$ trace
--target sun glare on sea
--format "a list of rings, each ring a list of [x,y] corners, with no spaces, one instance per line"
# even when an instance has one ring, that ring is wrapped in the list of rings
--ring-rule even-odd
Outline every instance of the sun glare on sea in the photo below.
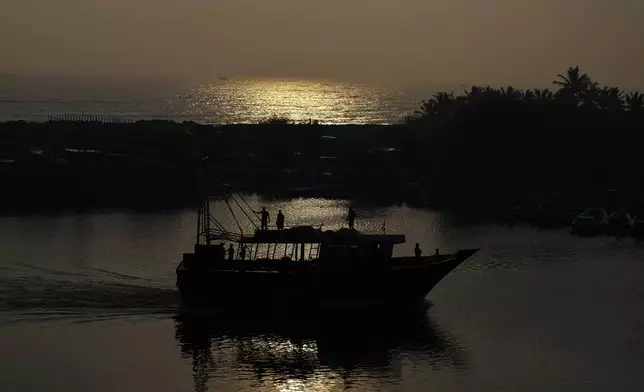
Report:
[[[293,80],[227,80],[216,84],[200,85],[178,99],[184,106],[184,115],[199,113],[214,123],[238,123],[259,122],[272,116],[285,117],[297,122],[316,120],[323,124],[382,123],[387,121],[388,111],[400,111],[400,108],[389,107],[394,100],[397,93],[385,89],[356,84],[323,81]]]
[[[274,115],[288,118],[295,121],[305,121],[311,119],[327,122],[333,117],[345,117],[357,103],[357,95],[356,86],[351,86],[309,81],[283,81],[261,80],[263,81],[245,82],[244,87],[247,103],[251,106],[256,108],[256,115],[260,118],[267,118]]]

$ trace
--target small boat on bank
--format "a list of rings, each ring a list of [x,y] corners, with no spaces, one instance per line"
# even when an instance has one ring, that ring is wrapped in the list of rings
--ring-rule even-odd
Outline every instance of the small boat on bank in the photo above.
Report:
[[[551,229],[562,228],[570,225],[571,223],[582,211],[577,210],[569,203],[563,200],[551,199],[541,204],[536,212],[535,217],[532,223],[536,226],[543,229]]]
[[[607,212],[602,208],[591,208],[584,211],[575,218],[572,223],[572,232],[579,235],[586,236],[602,234],[605,230],[605,226],[608,218]]]
[[[537,200],[533,198],[525,197],[519,195],[517,197],[518,201],[514,208],[513,215],[513,222],[520,222],[533,223],[538,214],[541,207],[541,203]]]
[[[452,254],[437,254],[421,257],[392,257],[394,246],[407,242],[405,236],[398,234],[366,234],[346,229],[335,231],[307,226],[294,227],[282,230],[255,230],[252,235],[227,231],[210,213],[211,198],[206,197],[199,210],[197,234],[197,243],[192,253],[185,253],[176,270],[178,288],[184,301],[189,304],[206,304],[220,306],[290,306],[316,308],[355,308],[416,305],[422,303],[432,288],[464,261],[476,253],[477,249],[462,250]],[[237,245],[236,255],[231,255],[222,241]]]
[[[619,209],[610,214],[607,220],[607,231],[610,235],[623,236],[627,236],[631,231],[633,227],[633,218],[627,211],[623,209]]]
[[[640,212],[638,212],[633,218],[633,222],[631,231],[631,235],[636,238],[639,239],[644,239],[644,211]]]

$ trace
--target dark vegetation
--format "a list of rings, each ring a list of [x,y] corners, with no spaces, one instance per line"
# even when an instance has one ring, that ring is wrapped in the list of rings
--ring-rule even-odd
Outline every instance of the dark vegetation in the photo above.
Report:
[[[555,92],[548,90],[516,90],[511,87],[498,89],[474,87],[460,96],[440,92],[424,103],[419,111],[405,121],[421,131],[423,142],[417,146],[428,146],[430,153],[425,155],[429,161],[424,167],[432,167],[433,184],[446,188],[455,195],[481,192],[500,195],[516,192],[539,194],[559,192],[581,194],[588,196],[613,188],[624,194],[639,194],[644,184],[644,177],[640,170],[644,161],[644,123],[643,96],[638,93],[625,93],[614,87],[601,87],[576,67],[569,69],[566,75],[560,75],[554,83],[559,89]]]
[[[593,205],[595,197],[612,188],[636,205],[644,189],[644,111],[644,96],[598,85],[576,67],[556,79],[556,91],[506,88],[473,87],[461,95],[440,92],[421,104],[420,109],[396,126],[325,126],[313,121],[297,123],[285,118],[273,117],[260,124],[211,126],[150,120],[131,124],[105,124],[88,122],[0,123],[0,160],[1,200],[5,206],[64,205],[131,205],[149,207],[180,206],[193,202],[199,195],[199,170],[206,155],[211,183],[226,182],[236,189],[278,196],[319,195],[369,200],[494,211],[513,205],[517,193],[543,198],[562,193],[580,205]]]

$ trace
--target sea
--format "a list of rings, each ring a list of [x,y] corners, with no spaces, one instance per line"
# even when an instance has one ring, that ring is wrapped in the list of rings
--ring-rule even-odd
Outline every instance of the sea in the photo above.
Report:
[[[229,313],[214,309],[194,309],[183,306],[175,287],[175,269],[184,252],[191,252],[195,241],[196,213],[191,208],[159,211],[113,210],[71,211],[0,216],[0,389],[4,392],[51,391],[236,391],[298,392],[313,391],[479,391],[642,391],[644,383],[644,245],[629,238],[619,239],[606,236],[579,238],[571,235],[569,229],[542,230],[529,226],[474,220],[470,217],[400,205],[386,206],[356,204],[358,230],[365,232],[406,233],[408,242],[395,248],[395,255],[410,255],[418,242],[425,254],[446,253],[466,248],[480,248],[479,252],[441,281],[418,310],[392,313],[383,309],[368,314],[320,313],[305,311],[270,311],[260,297],[253,306]],[[322,225],[326,229],[341,229],[349,201],[318,198],[276,199],[248,196],[251,207],[285,212],[287,225]],[[223,225],[232,230],[238,226],[226,204],[217,203],[212,206]],[[241,230],[250,231],[252,226],[241,218]]]
[[[285,117],[295,121],[316,120],[323,124],[398,124],[405,116],[418,108],[422,100],[429,99],[437,87],[422,87],[408,88],[325,80],[271,79],[230,79],[222,77],[210,82],[189,82],[178,80],[145,78],[69,77],[0,75],[0,121],[24,120],[42,122],[54,117],[69,115],[83,115],[135,120],[155,120],[192,121],[204,124],[256,123],[272,116]]]

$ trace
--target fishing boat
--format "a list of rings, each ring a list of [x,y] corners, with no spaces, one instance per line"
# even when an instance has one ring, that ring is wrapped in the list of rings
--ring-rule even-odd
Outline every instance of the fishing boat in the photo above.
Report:
[[[585,236],[598,235],[604,233],[608,215],[606,211],[602,208],[591,208],[584,211],[573,220],[572,225],[572,232],[578,235]]]
[[[548,229],[560,228],[571,225],[571,222],[583,211],[575,209],[575,208],[570,199],[563,194],[559,193],[555,193],[544,200],[537,209],[534,219],[532,223],[539,228]]]
[[[635,216],[633,218],[632,230],[631,232],[632,236],[638,239],[644,239],[644,210],[639,210],[635,212]]]
[[[541,203],[537,200],[533,198],[529,197],[525,197],[521,195],[517,195],[518,202],[515,206],[513,215],[514,221],[518,222],[533,223],[535,219],[538,215],[541,208]]]
[[[381,233],[369,234],[347,229],[325,230],[321,227],[301,226],[278,230],[271,228],[260,230],[256,223],[259,219],[242,196],[233,194],[224,201],[231,213],[235,205],[252,224],[252,234],[243,233],[243,226],[235,216],[239,232],[228,230],[211,213],[212,197],[205,197],[199,208],[197,223],[197,240],[193,252],[184,254],[182,260],[176,269],[178,289],[185,303],[221,306],[289,306],[351,309],[386,305],[397,306],[421,304],[432,288],[453,270],[475,253],[477,249],[462,250],[452,254],[440,254],[439,249],[431,256],[393,257],[393,248],[406,242],[406,235]],[[235,252],[229,251],[231,244]]]
[[[607,232],[612,235],[620,236],[624,236],[629,235],[631,231],[633,226],[634,219],[627,211],[623,209],[619,209],[610,214],[607,220]]]

